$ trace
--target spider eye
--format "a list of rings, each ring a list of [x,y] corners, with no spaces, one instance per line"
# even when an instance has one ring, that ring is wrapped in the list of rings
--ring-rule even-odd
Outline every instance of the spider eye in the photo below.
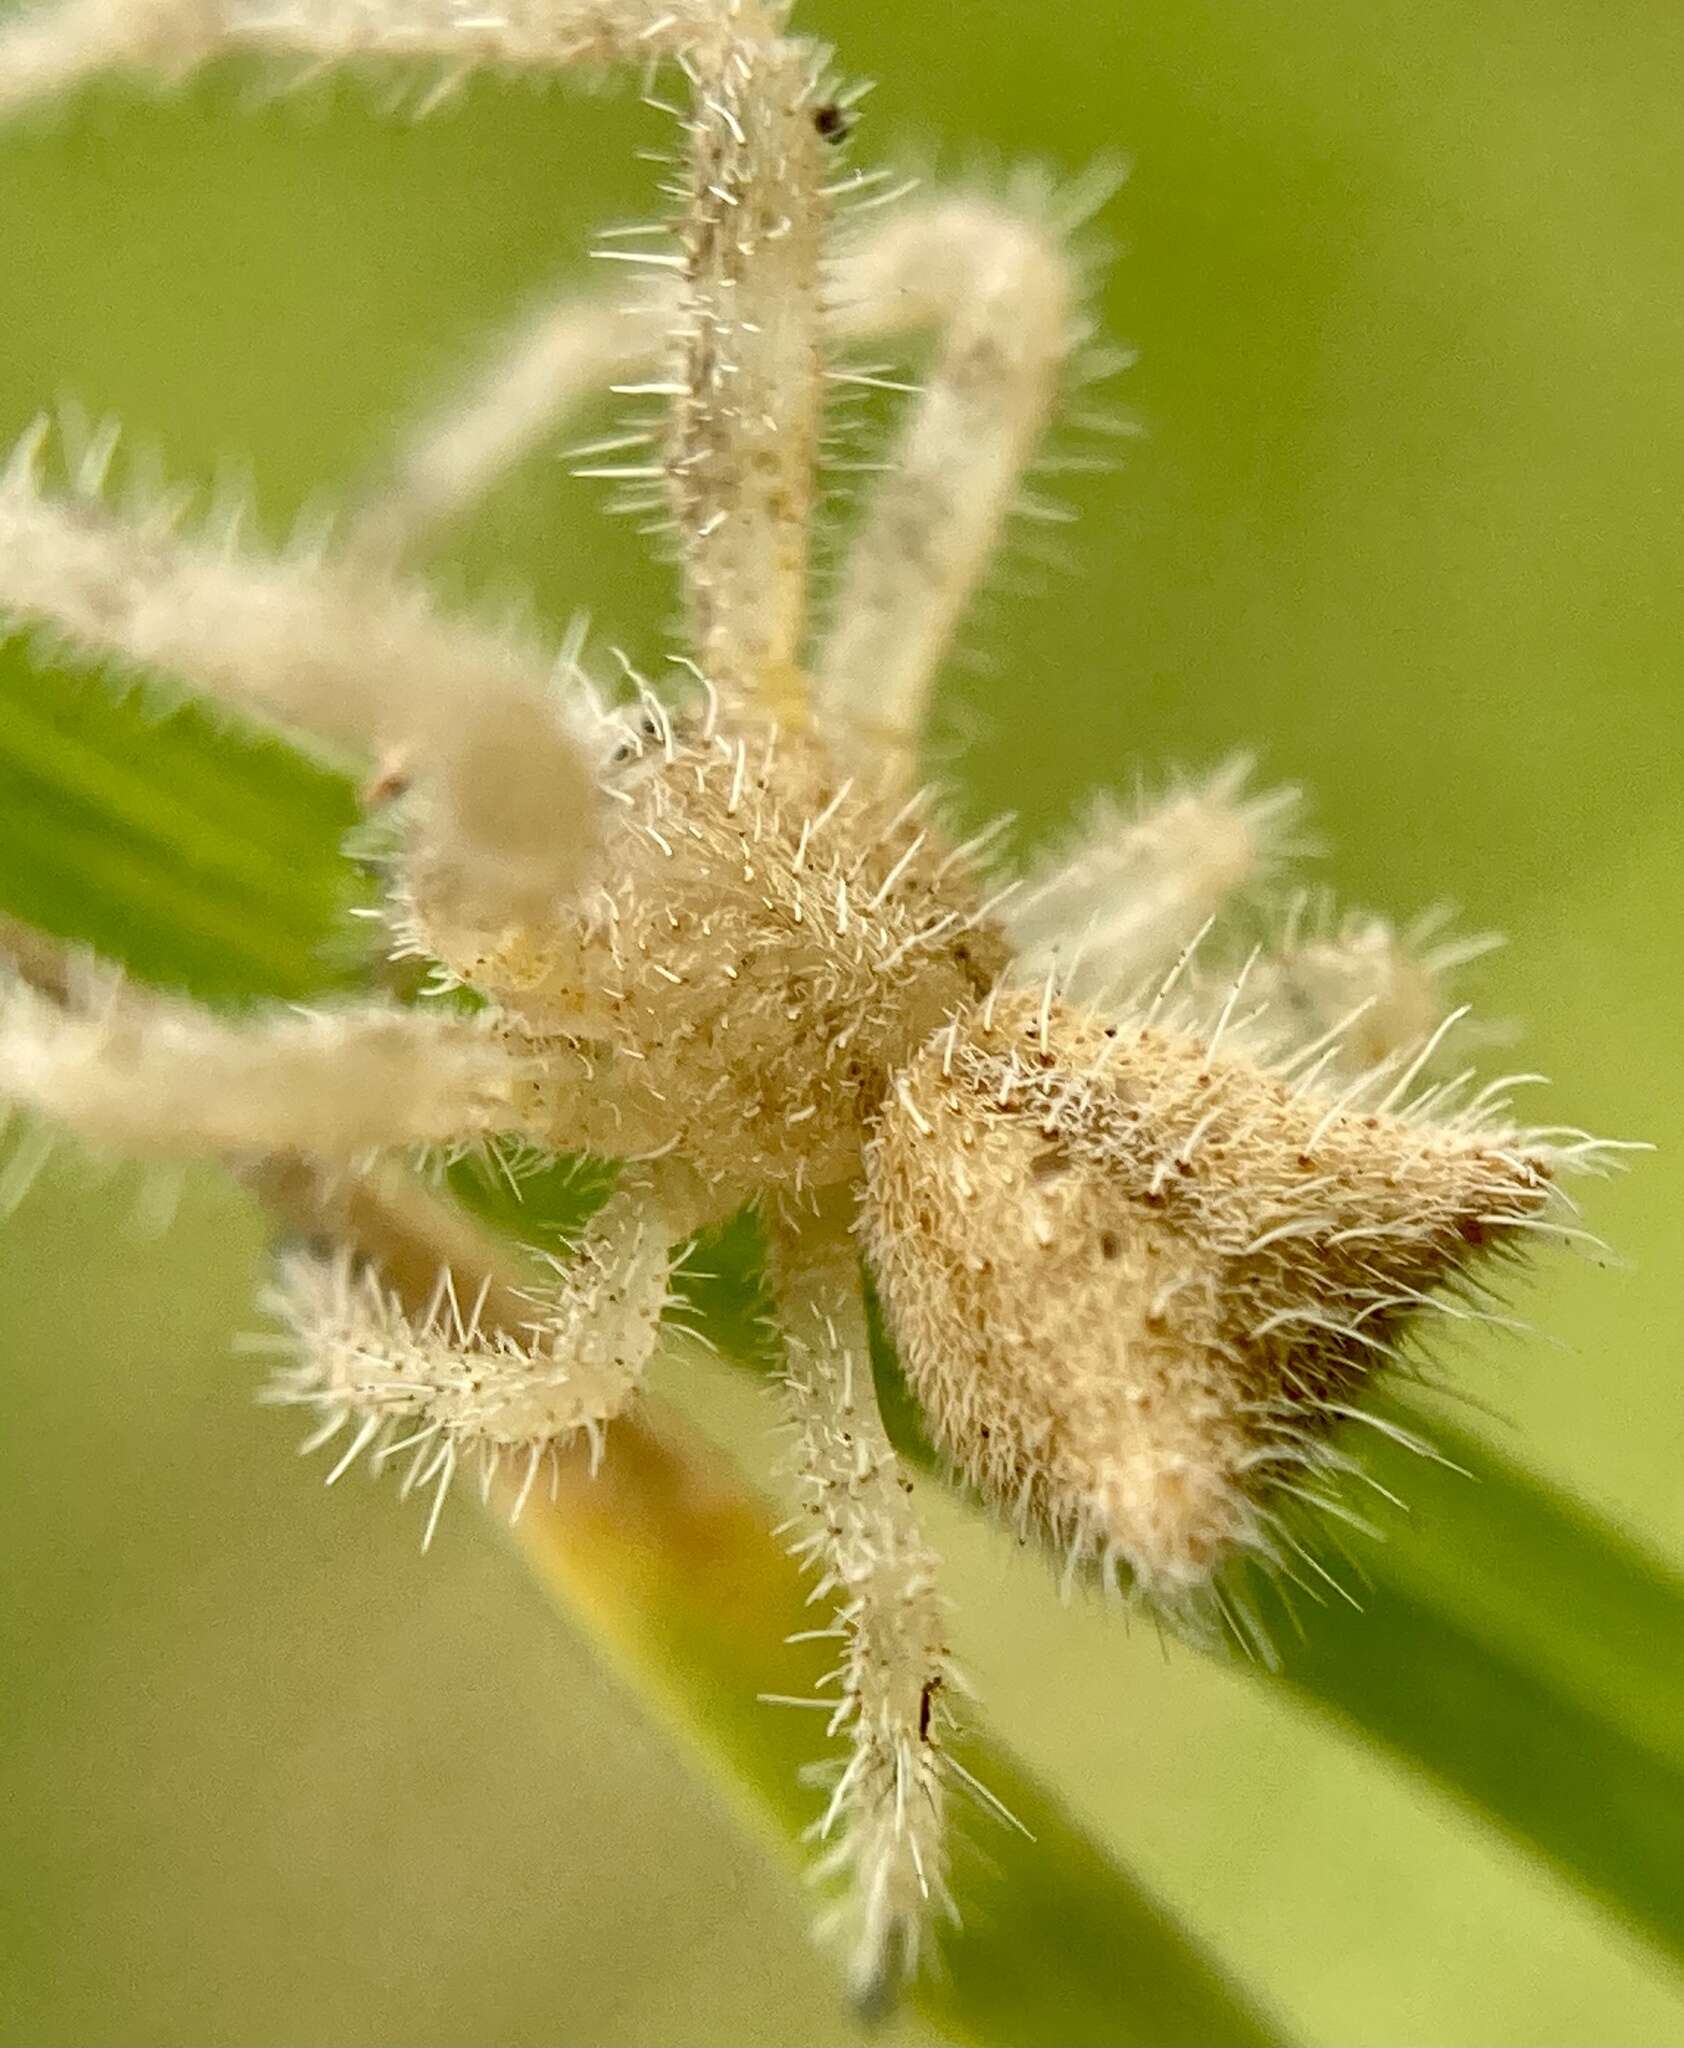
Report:
[[[649,745],[664,742],[667,730],[658,711],[647,705],[620,720],[623,736],[615,744],[607,756],[607,765],[611,768],[619,768],[642,758]]]

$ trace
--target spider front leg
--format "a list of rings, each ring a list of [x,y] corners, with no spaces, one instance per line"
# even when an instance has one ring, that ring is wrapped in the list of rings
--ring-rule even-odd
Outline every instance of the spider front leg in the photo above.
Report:
[[[673,401],[663,465],[699,654],[720,687],[761,710],[801,722],[808,706],[798,662],[806,617],[808,540],[820,414],[820,286],[825,203],[818,125],[823,52],[781,33],[784,8],[741,0],[577,0],[465,14],[452,0],[319,0],[302,8],[251,0],[70,0],[66,7],[29,12],[0,33],[0,114],[114,64],[174,77],[223,52],[242,51],[328,63],[368,58],[437,60],[461,75],[485,62],[545,72],[581,64],[678,62],[691,82],[685,212],[669,336],[671,365],[662,389]]]
[[[173,677],[238,710],[368,755],[393,750],[415,764],[442,886],[454,895],[459,918],[490,927],[544,919],[581,878],[597,843],[597,791],[589,744],[552,699],[548,663],[513,638],[437,614],[424,593],[359,567],[298,555],[264,557],[226,541],[183,537],[166,511],[121,518],[97,501],[98,467],[70,494],[52,495],[43,487],[44,434],[30,437],[0,476],[0,616],[52,630],[82,655]]]
[[[729,22],[764,27],[759,7],[736,0],[557,0],[469,10],[450,0],[308,0],[301,6],[286,0],[62,0],[62,4],[27,8],[0,29],[0,117],[64,93],[103,71],[122,70],[173,82],[219,56],[242,53],[295,61],[307,69],[357,61],[423,61],[444,67],[444,90],[482,64],[541,73],[620,63],[643,65],[720,36]]]
[[[806,620],[809,552],[821,408],[821,268],[825,222],[823,151],[813,115],[820,100],[822,53],[801,42],[738,34],[684,58],[692,88],[671,414],[665,464],[687,599],[701,662],[724,690],[776,717],[805,722],[808,690],[798,668]]]
[[[596,254],[650,270],[633,291],[564,289],[492,339],[444,401],[401,428],[394,448],[365,485],[350,530],[351,545],[388,561],[421,549],[438,529],[471,513],[517,465],[562,431],[569,415],[599,390],[624,384],[634,396],[672,397],[675,386],[663,364],[683,303],[681,282],[673,276],[667,251],[610,236]],[[932,210],[927,208],[854,236],[833,266],[821,309],[825,352],[951,316],[952,307],[920,277],[914,287],[895,281],[897,268],[916,269],[905,253],[909,238],[922,239]],[[642,422],[581,452],[591,465],[574,472],[639,489],[658,483],[663,471],[650,453],[659,436]],[[944,220],[959,202],[943,202],[935,211]]]
[[[797,1552],[820,1575],[812,1598],[833,1600],[840,1696],[829,1726],[850,1744],[814,1834],[830,1846],[818,1872],[845,1876],[848,1890],[836,1912],[855,1998],[875,2009],[917,1962],[921,1939],[933,1910],[953,1911],[946,1886],[946,1806],[942,1736],[952,1684],[937,1558],[919,1528],[908,1479],[884,1431],[873,1382],[858,1253],[849,1230],[850,1204],[832,1196],[816,1217],[784,1225],[776,1234],[777,1309],[786,1342],[785,1397],[794,1432],[802,1505]]]

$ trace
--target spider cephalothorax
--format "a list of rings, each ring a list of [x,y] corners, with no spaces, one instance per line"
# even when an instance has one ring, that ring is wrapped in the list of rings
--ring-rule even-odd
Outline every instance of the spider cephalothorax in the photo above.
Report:
[[[228,1020],[21,952],[0,1004],[0,1089],[104,1144],[327,1165],[340,1241],[286,1252],[270,1299],[295,1352],[274,1394],[311,1412],[339,1461],[396,1459],[439,1508],[461,1463],[511,1470],[517,1507],[556,1442],[600,1433],[637,1393],[687,1240],[750,1201],[764,1216],[809,1557],[835,1607],[842,1762],[824,1814],[857,1989],[891,1985],[945,1892],[943,1737],[954,1692],[934,1560],[875,1405],[861,1286],[862,1244],[934,1438],[998,1514],[1193,1622],[1228,1558],[1311,1567],[1301,1511],[1331,1502],[1366,1385],[1429,1306],[1478,1313],[1477,1256],[1547,1228],[1559,1172],[1596,1156],[1590,1140],[1508,1127],[1501,1093],[1437,1071],[1446,1018],[1437,980],[1467,949],[1413,943],[1376,917],[1299,921],[1222,973],[1200,935],[1283,864],[1290,793],[1248,794],[1242,766],[1094,816],[1011,892],[976,843],[957,845],[913,772],[928,689],[1085,328],[1059,208],[962,194],[834,224],[834,203],[870,183],[836,167],[852,118],[817,49],[785,34],[782,6],[746,0],[555,0],[465,11],[449,0],[71,0],[0,31],[0,109],[114,63],[171,74],[230,48],[315,62],[372,57],[546,69],[587,61],[674,65],[689,86],[677,225],[611,245],[654,271],[625,295],[565,297],[542,308],[359,494],[334,547],[267,558],[160,505],[122,518],[103,503],[104,436],[54,494],[39,433],[0,477],[0,608],[96,659],[132,664],[379,763],[374,790],[396,801],[386,917],[395,949],[431,963],[424,997]],[[592,466],[670,516],[692,630],[682,689],[604,710],[567,658],[438,612],[404,567],[431,530],[471,505],[600,381],[663,407],[596,449]],[[496,1314],[370,1238],[358,1200],[396,1153],[503,1138],[622,1162],[578,1249]],[[809,630],[808,563],[826,381],[886,381],[846,365],[855,342],[933,327],[931,365],[854,533],[826,631]]]
[[[928,799],[878,796],[846,772],[816,733],[760,721],[722,723],[717,703],[687,716],[653,704],[641,720],[608,722],[626,733],[602,772],[601,846],[574,913],[492,949],[436,912],[428,889],[425,833],[404,871],[409,941],[494,1003],[532,1059],[531,1135],[576,1150],[582,1114],[594,1118],[592,1148],[615,1155],[667,1148],[707,1182],[715,1210],[727,1213],[761,1194],[787,1198],[859,1176],[863,1140],[895,1076],[955,1009],[987,992],[1008,954],[967,856],[943,834]],[[553,1067],[544,1050],[557,1039],[594,1048],[603,1065],[591,1106],[543,1101]]]

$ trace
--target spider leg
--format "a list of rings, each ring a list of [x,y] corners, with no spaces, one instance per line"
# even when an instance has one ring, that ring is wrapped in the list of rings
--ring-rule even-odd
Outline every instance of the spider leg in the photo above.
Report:
[[[63,0],[63,4],[26,9],[0,29],[0,117],[70,90],[97,74],[114,68],[173,82],[220,55],[235,53],[299,60],[311,69],[358,61],[432,61],[452,80],[480,66],[540,72],[625,63],[641,66],[718,37],[739,18],[749,33],[767,20],[761,9],[724,0],[510,0],[505,6],[465,8],[453,0],[200,0]]]
[[[674,1252],[685,1232],[646,1179],[629,1178],[591,1220],[578,1247],[539,1283],[465,1300],[443,1272],[423,1313],[408,1310],[377,1269],[350,1253],[297,1248],[284,1252],[265,1305],[282,1325],[292,1357],[269,1389],[271,1402],[308,1409],[317,1424],[307,1448],[350,1434],[338,1447],[334,1478],[366,1451],[376,1464],[412,1451],[404,1486],[433,1489],[427,1541],[457,1470],[474,1462],[487,1485],[499,1469],[513,1472],[518,1514],[552,1447],[583,1431],[597,1456],[604,1428],[634,1397],[655,1348],[660,1320],[668,1301]]]
[[[1304,846],[1293,837],[1298,791],[1249,787],[1251,762],[1239,756],[1206,777],[1124,805],[1105,795],[1093,801],[1079,829],[1032,862],[1023,887],[1001,911],[1020,980],[1046,980],[1067,999],[1113,1009],[1149,999],[1166,977],[1182,990],[1180,1008],[1194,1024],[1225,1002],[1240,981],[1245,1011],[1276,1058],[1300,1054],[1353,1075],[1420,1046],[1449,1014],[1446,979],[1499,943],[1492,935],[1447,932],[1448,911],[1431,912],[1401,929],[1375,913],[1349,912],[1335,918],[1328,898],[1301,891],[1237,977],[1232,946],[1201,950],[1205,930],[1240,902],[1256,896]]]
[[[800,723],[807,714],[807,686],[797,667],[806,619],[808,556],[823,387],[820,344],[824,145],[815,124],[822,54],[800,42],[733,36],[684,58],[692,85],[676,343],[666,468],[687,600],[701,661],[721,688],[751,708]]]
[[[17,978],[0,979],[0,1100],[44,1114],[97,1144],[150,1153],[304,1152],[341,1159],[382,1148],[452,1140],[519,1125],[520,1062],[475,1020],[452,1014],[361,1004],[307,1013],[282,1009],[239,1019],[223,1019],[190,1003],[132,988],[105,971],[77,974],[65,1003]]]
[[[644,295],[632,304],[616,293],[561,290],[493,339],[446,402],[408,425],[381,471],[369,482],[351,528],[353,542],[389,559],[424,544],[431,532],[471,512],[513,468],[551,437],[585,396],[620,378],[644,377],[661,362],[681,301],[671,273],[659,267],[641,281]],[[833,283],[822,311],[826,351],[939,319],[920,289],[884,290],[879,250],[896,262],[906,225],[900,220],[856,234],[841,260],[832,264]],[[652,438],[641,433],[617,438],[602,450],[617,480],[640,483],[649,472],[637,453]],[[616,247],[604,252],[634,262],[662,264],[665,258]]]
[[[980,198],[955,196],[909,211],[895,223],[843,249],[833,266],[829,333],[839,339],[932,326],[942,331],[939,353],[844,564],[829,631],[816,664],[818,696],[824,718],[859,762],[892,786],[911,777],[932,683],[964,603],[982,571],[1053,402],[1061,365],[1076,337],[1076,281],[1071,257],[1047,226]]]
[[[1036,858],[1001,916],[1023,972],[1032,978],[1052,974],[1061,990],[1076,1001],[1114,1002],[1136,995],[1147,981],[1162,975],[1224,910],[1268,881],[1295,851],[1290,830],[1299,796],[1295,788],[1250,789],[1251,762],[1238,756],[1199,781],[1178,781],[1160,793],[1123,804],[1106,794],[1094,800],[1077,829]]]
[[[1349,911],[1335,917],[1328,901],[1299,896],[1290,907],[1275,942],[1263,952],[1251,985],[1257,1002],[1266,1005],[1262,1022],[1277,1056],[1289,1055],[1303,1062],[1325,1053],[1325,1064],[1350,1076],[1420,1048],[1444,1024],[1453,1007],[1447,988],[1459,969],[1501,945],[1497,934],[1454,932],[1446,906],[1433,910],[1401,927],[1373,911]],[[1474,1078],[1471,1068],[1443,1086],[1425,1106],[1442,1116]],[[1456,1041],[1465,1051],[1471,1039],[1463,1030]]]
[[[830,1726],[848,1737],[849,1751],[815,1834],[831,1845],[820,1870],[844,1875],[849,1889],[838,1910],[854,1993],[863,2006],[874,2008],[915,1963],[922,1932],[934,1908],[952,1911],[946,1887],[945,1792],[941,1740],[952,1683],[936,1557],[918,1526],[908,1481],[884,1430],[873,1386],[858,1255],[843,1212],[833,1207],[816,1221],[784,1229],[777,1242],[777,1306],[786,1341],[785,1395],[794,1427],[803,1512],[798,1552],[820,1576],[813,1598],[833,1597],[841,1642],[840,1699]]]
[[[50,629],[91,659],[120,661],[180,679],[250,715],[267,717],[341,745],[373,752],[391,750],[417,764],[430,821],[463,904],[488,924],[543,918],[580,878],[594,845],[596,788],[587,752],[549,696],[549,671],[541,656],[506,636],[435,614],[425,595],[357,567],[298,556],[268,558],[173,533],[166,517],[123,519],[89,498],[51,498],[41,487],[39,433],[24,444],[0,477],[0,614]]]
[[[806,686],[797,666],[806,622],[809,533],[814,505],[821,392],[822,141],[814,122],[820,59],[812,46],[754,31],[751,11],[722,6],[717,36],[693,38],[678,54],[692,88],[679,254],[615,251],[655,269],[654,290],[630,307],[570,295],[542,311],[496,350],[457,403],[407,440],[387,489],[360,518],[353,538],[390,549],[430,521],[466,507],[541,435],[583,388],[653,361],[660,374],[643,388],[672,406],[659,459],[623,465],[666,487],[698,653],[715,683],[744,708],[800,721],[806,714]]]
[[[446,403],[407,426],[382,471],[367,488],[349,529],[350,544],[388,562],[413,553],[438,529],[470,512],[511,469],[555,431],[569,411],[594,390],[643,372],[660,358],[670,332],[674,303],[672,291],[652,292],[630,304],[618,295],[569,291],[547,300],[491,344]]]
[[[353,537],[390,550],[431,521],[464,510],[539,438],[585,387],[652,364],[660,373],[642,389],[671,403],[660,460],[626,465],[666,488],[697,650],[714,683],[747,710],[802,721],[808,692],[797,665],[807,616],[808,550],[820,424],[824,144],[817,127],[822,52],[773,33],[777,13],[719,0],[710,35],[695,29],[704,10],[691,10],[686,31],[660,17],[647,54],[674,53],[692,88],[678,253],[614,251],[654,272],[647,295],[630,306],[568,294],[500,343],[454,405],[421,425],[400,450],[392,480],[361,516]]]
[[[698,650],[717,683],[750,709],[802,720],[808,697],[797,663],[806,616],[807,557],[823,383],[819,352],[825,144],[818,131],[823,52],[780,33],[784,7],[752,0],[511,0],[506,7],[463,10],[458,0],[91,0],[70,0],[56,10],[30,11],[0,32],[0,115],[113,65],[177,77],[218,53],[244,51],[303,58],[324,65],[360,58],[436,60],[460,74],[483,62],[529,69],[676,59],[692,85],[680,254],[661,259],[679,279],[672,363],[662,389],[673,401],[663,463]]]

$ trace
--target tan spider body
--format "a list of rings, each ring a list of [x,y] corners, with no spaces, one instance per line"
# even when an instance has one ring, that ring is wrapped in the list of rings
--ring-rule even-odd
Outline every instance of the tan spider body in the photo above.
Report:
[[[819,54],[751,0],[558,0],[464,13],[446,0],[72,0],[0,30],[0,109],[115,63],[170,74],[228,48],[320,63],[369,57],[548,69],[579,62],[677,63],[690,88],[674,241],[609,244],[654,266],[630,291],[547,306],[403,444],[330,555],[256,556],[230,535],[192,538],[162,509],[121,519],[100,501],[106,446],[54,497],[36,437],[0,480],[0,611],[381,763],[401,834],[387,910],[396,945],[483,1000],[224,1019],[105,980],[45,990],[19,977],[0,998],[0,1089],[96,1141],[129,1148],[323,1159],[354,1184],[386,1153],[499,1137],[622,1161],[618,1187],[512,1328],[441,1287],[420,1312],[352,1244],[284,1255],[271,1303],[296,1345],[277,1397],[309,1408],[339,1461],[399,1459],[439,1507],[461,1462],[511,1466],[524,1496],[557,1440],[600,1433],[637,1393],[685,1241],[752,1201],[766,1220],[808,1556],[833,1607],[842,1761],[824,1814],[855,1989],[875,1998],[911,1965],[944,1883],[951,1673],[936,1568],[875,1405],[859,1271],[862,1242],[934,1437],[1001,1516],[1183,1619],[1246,1617],[1216,1583],[1229,1557],[1318,1573],[1298,1517],[1332,1498],[1364,1383],[1428,1306],[1479,1313],[1473,1255],[1546,1228],[1556,1170],[1592,1160],[1590,1140],[1512,1130],[1496,1090],[1437,1074],[1447,948],[1414,950],[1378,918],[1298,931],[1220,975],[1189,961],[1202,929],[1279,863],[1288,796],[1248,796],[1238,769],[1095,818],[1012,898],[976,850],[955,846],[913,772],[930,684],[1082,334],[1077,277],[1053,215],[958,195],[833,230],[842,113]],[[605,711],[564,664],[507,635],[441,616],[401,565],[603,380],[662,408],[599,451],[595,468],[671,514],[693,633],[682,689]],[[855,532],[828,631],[812,635],[806,586],[825,384],[862,337],[937,329],[930,370]]]
[[[782,1200],[860,1177],[862,1146],[893,1079],[940,1024],[991,987],[1007,961],[1003,938],[981,914],[984,892],[920,800],[894,801],[861,792],[812,733],[753,726],[730,737],[709,717],[675,717],[657,705],[626,725],[620,760],[606,767],[601,882],[586,893],[579,915],[492,952],[431,914],[425,881],[411,883],[411,942],[496,1003],[507,1018],[510,1049],[533,1062],[521,1128],[553,1149],[676,1153],[707,1187],[709,1216],[726,1215],[763,1194]],[[600,1056],[590,1080],[556,1095],[553,1077],[569,1065],[567,1048],[584,1039]]]

